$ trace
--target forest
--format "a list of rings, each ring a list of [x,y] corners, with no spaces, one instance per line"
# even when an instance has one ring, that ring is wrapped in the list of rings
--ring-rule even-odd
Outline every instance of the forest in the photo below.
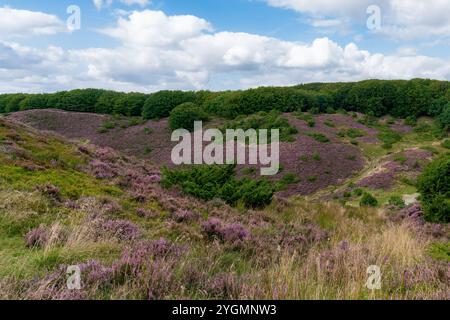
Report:
[[[338,110],[353,111],[379,117],[386,115],[408,119],[411,123],[421,116],[436,117],[443,127],[450,127],[450,82],[424,79],[407,80],[369,80],[357,82],[337,83],[313,83],[287,87],[262,87],[248,90],[213,92],[209,91],[171,91],[165,90],[150,94],[132,92],[126,93],[97,89],[80,89],[55,93],[35,94],[25,94],[21,93],[0,95],[0,113],[7,113],[32,109],[45,109],[52,108],[70,111],[125,115],[126,116],[142,116],[146,119],[157,119],[167,117],[173,109],[182,104],[190,103],[208,114],[233,119],[241,115],[248,115],[258,112],[276,110],[281,112],[308,111],[314,114],[321,113],[332,113]]]

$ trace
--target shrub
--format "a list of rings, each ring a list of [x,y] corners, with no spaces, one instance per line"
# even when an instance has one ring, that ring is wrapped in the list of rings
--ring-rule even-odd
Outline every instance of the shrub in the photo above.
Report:
[[[146,119],[157,119],[165,117],[168,117],[170,113],[175,107],[187,102],[195,102],[196,96],[194,92],[172,91],[161,91],[150,95],[144,103],[142,116]]]
[[[315,132],[308,132],[307,135],[319,142],[326,143],[330,141],[324,134]]]
[[[351,129],[343,130],[342,131],[342,132],[344,136],[348,136],[349,138],[353,139],[365,136],[368,134],[364,131],[360,129],[350,128]]]
[[[445,148],[450,149],[450,139],[448,139],[444,140],[441,144],[441,146]]]
[[[263,207],[271,202],[275,190],[271,183],[266,180],[256,180],[245,178],[238,180],[235,177],[235,166],[231,165],[220,166],[218,165],[202,165],[200,166],[195,166],[185,169],[172,170],[167,168],[163,168],[163,178],[161,182],[162,186],[168,188],[174,186],[180,186],[183,192],[207,201],[216,198],[220,198],[230,205],[234,206],[241,200],[246,207]]]
[[[187,102],[189,103],[184,103],[174,108],[170,113],[169,124],[171,129],[174,130],[181,128],[185,129],[191,132],[194,130],[194,121],[207,121],[208,119],[206,113],[193,103]]]
[[[367,192],[363,194],[360,202],[360,206],[364,206],[375,207],[378,205],[378,200],[373,196],[369,193],[367,193]]]
[[[294,184],[298,182],[299,180],[299,179],[295,173],[286,173],[283,177],[281,181],[285,184]]]
[[[225,125],[222,129],[223,133],[227,129],[240,129],[244,130],[253,129],[257,130],[264,129],[268,129],[268,142],[271,138],[271,129],[278,129],[280,141],[293,141],[293,135],[298,132],[296,128],[290,125],[288,121],[280,115],[280,113],[276,111],[268,112],[259,112],[255,114],[248,116],[241,116],[232,121]]]
[[[419,177],[417,183],[418,190],[421,194],[421,200],[424,211],[425,212],[424,217],[427,221],[448,223],[450,220],[450,155],[446,154],[431,162]]]
[[[405,206],[405,204],[403,200],[400,196],[394,195],[395,196],[391,196],[388,201],[388,204],[394,206],[398,208],[404,208]]]
[[[392,145],[400,141],[401,141],[402,138],[400,134],[388,128],[383,128],[381,129],[380,130],[380,134],[379,132],[378,137],[383,143],[383,148],[388,149],[392,148]]]
[[[325,122],[324,120],[324,124],[329,127],[335,127],[335,126],[334,122],[330,120],[326,120]]]

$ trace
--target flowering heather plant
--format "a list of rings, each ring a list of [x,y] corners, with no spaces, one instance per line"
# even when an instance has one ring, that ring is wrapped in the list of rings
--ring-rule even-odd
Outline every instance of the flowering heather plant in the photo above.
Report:
[[[223,240],[230,243],[239,243],[244,241],[250,237],[251,233],[240,224],[231,224],[221,229],[221,230],[220,234]]]
[[[112,220],[98,219],[93,221],[94,227],[97,233],[98,237],[110,236],[115,237],[119,240],[124,241],[128,241],[133,240],[138,238],[141,234],[139,227],[127,220]]]
[[[94,159],[96,160],[91,161],[90,166],[92,174],[97,178],[101,179],[105,179],[112,178],[116,176],[117,176],[117,171],[109,164],[100,160]]]
[[[35,247],[41,247],[45,246],[49,236],[47,227],[43,225],[42,225],[37,228],[30,230],[25,236],[25,241],[26,245],[30,248]]]
[[[136,213],[139,217],[148,218],[152,218],[158,216],[158,213],[154,211],[149,209],[139,208],[137,210],[136,208]]]
[[[209,218],[207,221],[202,224],[202,230],[209,238],[213,238],[219,236],[221,231],[222,226],[222,222],[220,219],[216,218]]]
[[[149,181],[152,183],[159,183],[161,180],[161,175],[159,174],[153,174],[149,176]]]
[[[116,201],[116,200],[104,197],[100,199],[100,203],[102,212],[106,214],[114,214],[119,213],[122,209],[121,205]]]
[[[188,222],[196,219],[197,217],[197,215],[191,211],[189,210],[181,209],[179,209],[173,213],[173,216],[174,220],[180,223],[183,222]]]
[[[39,191],[45,196],[53,200],[58,202],[62,200],[61,194],[59,188],[49,183],[46,183],[46,184],[38,186],[37,187],[38,191]]]
[[[206,285],[206,290],[213,298],[218,299],[236,299],[239,297],[242,290],[242,282],[236,275],[227,273],[223,273],[216,276]]]
[[[101,286],[111,282],[113,275],[114,269],[107,267],[95,260],[91,260],[87,262],[79,265],[82,277],[82,285],[85,286],[95,286],[93,285]]]
[[[243,225],[235,223],[233,224],[223,226],[223,224],[221,220],[217,218],[211,218],[202,224],[202,230],[210,239],[215,237],[219,239],[224,242],[230,243],[236,245],[243,244],[241,243],[250,238],[251,234]]]

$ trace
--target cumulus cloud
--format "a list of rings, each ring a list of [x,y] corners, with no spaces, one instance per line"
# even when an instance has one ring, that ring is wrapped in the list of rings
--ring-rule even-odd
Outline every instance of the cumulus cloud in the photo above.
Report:
[[[7,7],[0,7],[0,39],[16,37],[47,35],[54,34],[60,32],[64,29],[64,23],[56,16],[40,12],[24,10],[20,10]]]
[[[405,79],[416,77],[450,79],[450,63],[442,59],[419,55],[411,50],[404,49],[390,55],[369,52],[352,43],[343,46],[325,36],[306,43],[280,40],[276,38],[241,32],[215,32],[209,22],[198,17],[186,15],[170,16],[160,11],[143,10],[133,12],[125,16],[118,17],[115,26],[99,31],[121,42],[116,48],[91,48],[70,50],[54,47],[35,49],[0,41],[0,91],[50,91],[80,87],[97,87],[128,91],[132,90],[149,92],[164,89],[227,89],[252,87],[262,85],[285,85],[317,81],[350,81],[370,78]]]
[[[440,36],[450,36],[450,1],[446,0],[380,0],[375,2],[372,0],[343,0],[339,1],[317,0],[265,0],[270,6],[294,10],[301,13],[311,15],[314,17],[332,17],[331,21],[338,19],[359,24],[364,24],[368,16],[366,10],[371,5],[375,4],[380,7],[382,16],[382,28],[376,32],[393,37],[403,39],[412,39],[421,37]],[[317,19],[311,19],[313,26],[322,27],[316,23]]]

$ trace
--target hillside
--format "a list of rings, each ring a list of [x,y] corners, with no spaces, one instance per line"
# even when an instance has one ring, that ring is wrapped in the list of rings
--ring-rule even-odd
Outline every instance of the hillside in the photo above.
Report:
[[[283,182],[271,203],[264,208],[249,208],[241,205],[229,206],[219,199],[204,201],[187,195],[179,188],[163,188],[161,165],[170,165],[170,131],[167,119],[143,121],[135,118],[46,110],[33,110],[9,114],[0,120],[0,298],[65,299],[187,299],[369,299],[378,298],[401,299],[448,299],[450,276],[449,270],[448,225],[425,222],[419,204],[405,207],[391,200],[401,198],[414,204],[416,189],[414,181],[427,163],[439,154],[447,152],[441,144],[442,138],[434,136],[432,120],[423,117],[413,129],[402,121],[385,118],[369,121],[361,114],[326,114],[286,113],[281,114],[298,131],[281,146],[282,172],[272,179]],[[65,288],[66,265],[80,264],[83,274],[83,290],[71,292]],[[382,290],[370,291],[364,285],[367,279],[366,268],[377,264],[383,271]],[[376,207],[360,205],[361,194],[368,191],[379,201]],[[256,175],[245,167],[237,167],[237,176],[256,179]],[[326,136],[328,141],[320,140],[309,132]],[[215,123],[226,124],[228,120],[217,118]]]

